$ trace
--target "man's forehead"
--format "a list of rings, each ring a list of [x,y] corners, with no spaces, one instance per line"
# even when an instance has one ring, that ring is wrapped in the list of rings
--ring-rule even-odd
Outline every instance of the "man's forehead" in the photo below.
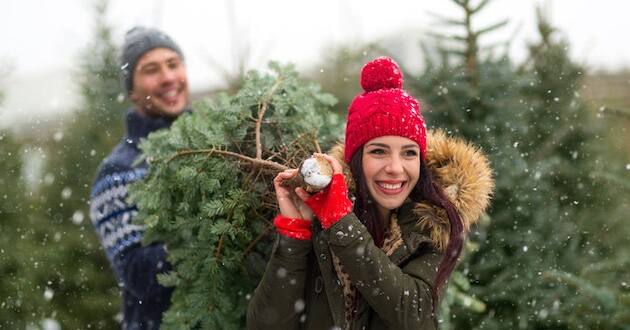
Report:
[[[149,51],[142,55],[138,62],[137,68],[150,64],[164,62],[174,60],[172,59],[181,60],[180,55],[176,52],[168,48],[156,48]]]

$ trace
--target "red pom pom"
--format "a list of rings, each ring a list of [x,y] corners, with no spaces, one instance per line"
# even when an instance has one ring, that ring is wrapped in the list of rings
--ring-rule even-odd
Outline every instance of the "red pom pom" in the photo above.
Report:
[[[394,60],[388,57],[379,57],[367,63],[362,69],[360,81],[362,87],[364,91],[369,92],[381,89],[402,88],[403,82],[403,78],[402,73],[397,64]]]

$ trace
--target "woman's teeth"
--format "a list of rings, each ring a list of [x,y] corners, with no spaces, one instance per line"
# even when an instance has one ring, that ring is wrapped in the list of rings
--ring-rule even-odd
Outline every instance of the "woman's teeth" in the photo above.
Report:
[[[403,184],[403,182],[398,183],[396,184],[384,183],[378,182],[377,184],[381,187],[383,188],[392,190],[401,188]]]

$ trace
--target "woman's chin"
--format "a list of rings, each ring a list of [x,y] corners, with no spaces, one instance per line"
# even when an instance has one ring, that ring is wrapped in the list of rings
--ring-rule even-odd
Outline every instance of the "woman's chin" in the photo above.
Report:
[[[388,210],[391,211],[399,208],[403,204],[405,199],[404,198],[400,198],[392,199],[391,198],[385,199],[377,198],[375,201],[383,208]]]

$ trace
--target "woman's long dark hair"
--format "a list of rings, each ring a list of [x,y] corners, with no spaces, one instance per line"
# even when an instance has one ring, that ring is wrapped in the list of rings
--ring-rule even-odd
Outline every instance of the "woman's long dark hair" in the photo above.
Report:
[[[440,289],[445,283],[455,267],[457,259],[461,253],[463,242],[463,223],[455,207],[448,199],[438,184],[433,181],[432,175],[426,164],[424,157],[420,157],[420,177],[409,197],[415,202],[425,201],[442,208],[446,211],[450,226],[448,243],[437,272],[434,285],[432,289],[433,308],[435,312],[438,302]],[[376,202],[371,197],[364,176],[362,162],[363,148],[359,148],[354,154],[349,165],[354,179],[356,188],[355,197],[354,212],[365,226],[372,237],[376,246],[382,247],[386,230],[383,219],[379,218]]]

